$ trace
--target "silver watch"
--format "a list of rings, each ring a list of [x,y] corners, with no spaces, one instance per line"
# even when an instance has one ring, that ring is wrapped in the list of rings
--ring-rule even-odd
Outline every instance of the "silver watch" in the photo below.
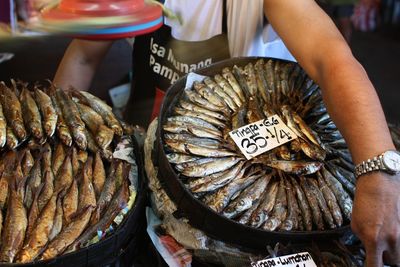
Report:
[[[362,162],[355,167],[355,174],[356,178],[364,174],[374,171],[384,171],[392,175],[400,173],[400,152],[393,150],[388,150],[380,155]]]

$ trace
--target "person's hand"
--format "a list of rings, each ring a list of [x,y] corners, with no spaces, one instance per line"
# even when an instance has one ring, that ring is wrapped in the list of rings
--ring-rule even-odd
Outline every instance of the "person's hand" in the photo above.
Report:
[[[355,197],[353,208],[351,226],[354,233],[360,238],[364,245],[366,250],[366,267],[381,266],[384,264],[395,265],[400,265],[400,175],[394,176],[389,175],[382,172],[374,172],[360,176],[357,182]]]

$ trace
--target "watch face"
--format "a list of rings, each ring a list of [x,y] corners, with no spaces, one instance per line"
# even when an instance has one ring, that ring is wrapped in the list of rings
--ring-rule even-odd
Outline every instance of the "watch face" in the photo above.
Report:
[[[387,168],[392,171],[395,172],[400,172],[400,153],[396,151],[388,151],[383,154],[383,162],[386,167]]]

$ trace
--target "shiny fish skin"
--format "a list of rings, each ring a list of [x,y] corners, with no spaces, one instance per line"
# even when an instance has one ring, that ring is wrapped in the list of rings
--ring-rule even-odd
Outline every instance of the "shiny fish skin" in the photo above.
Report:
[[[207,109],[211,111],[218,112],[220,111],[220,107],[216,106],[205,99],[199,94],[196,91],[188,89],[185,89],[184,91],[185,95],[189,100],[195,104]]]
[[[230,157],[226,158],[219,158],[207,163],[204,163],[196,166],[192,166],[184,169],[181,173],[186,176],[191,177],[202,177],[210,175],[216,173],[224,171],[230,168],[236,164],[241,160],[240,158]]]
[[[325,222],[329,227],[331,229],[337,228],[336,227],[332,215],[329,209],[321,191],[319,190],[317,181],[312,178],[308,178],[308,182],[316,198],[321,211]]]
[[[244,101],[244,96],[242,101],[242,99],[228,81],[222,76],[218,74],[214,76],[214,78],[218,85],[222,88],[225,93],[229,95],[237,106],[238,108],[242,106],[245,100]]]
[[[97,197],[98,199],[104,186],[105,181],[106,177],[106,174],[103,162],[100,153],[96,153],[93,164],[93,187]]]
[[[223,99],[212,90],[204,84],[196,81],[193,84],[193,88],[194,88],[196,92],[198,92],[201,96],[212,104],[220,108],[220,111],[224,113],[225,114],[229,114],[229,111],[227,110],[227,106]]]
[[[53,226],[49,235],[49,241],[53,240],[61,231],[63,226],[63,212],[62,201],[62,197],[59,196],[57,200],[56,207],[56,213],[55,211]]]
[[[64,225],[68,225],[71,221],[74,214],[75,214],[78,209],[78,200],[79,192],[77,183],[76,179],[74,179],[65,196],[64,196],[62,205],[63,209],[63,217]]]
[[[34,159],[29,149],[27,149],[24,156],[22,160],[22,168],[23,176],[26,177],[28,176],[34,164]]]
[[[221,98],[223,99],[223,100],[230,109],[230,110],[235,111],[237,110],[238,106],[235,102],[233,98],[222,88],[212,79],[210,77],[206,77],[203,82],[211,89]],[[226,119],[225,117],[224,121]]]
[[[13,262],[17,254],[22,247],[28,222],[27,217],[26,211],[23,204],[23,196],[17,191],[21,190],[25,183],[20,183],[17,190],[14,186],[10,186],[10,193],[8,203],[8,211],[6,215],[5,220],[2,236],[2,244],[0,252],[0,261],[9,263]]]
[[[268,185],[265,193],[263,197],[260,201],[260,203],[256,210],[252,213],[249,222],[250,220],[250,225],[256,228],[259,228],[268,218],[275,204],[276,197],[277,195],[279,182],[273,181],[268,184]]]
[[[254,174],[254,175],[239,177],[234,178],[231,182],[218,191],[214,199],[209,203],[208,204],[209,207],[218,213],[221,213],[228,203],[234,194],[244,189],[254,182],[258,179],[262,177],[264,174]]]
[[[20,99],[21,105],[22,115],[26,125],[27,125],[27,129],[36,139],[41,140],[43,137],[43,133],[41,116],[37,105],[30,92],[25,88],[24,87],[20,95]]]
[[[229,68],[224,68],[222,71],[222,77],[227,80],[229,84],[233,90],[240,99],[243,104],[246,100],[245,94],[240,86],[233,73]],[[240,108],[240,105],[239,106]]]
[[[234,77],[239,85],[240,90],[245,97],[246,101],[251,95],[251,94],[250,90],[246,81],[246,78],[244,70],[236,65],[234,65],[232,69],[232,73]],[[223,75],[225,75],[224,72]]]
[[[221,157],[236,156],[237,154],[238,153],[234,152],[224,149],[215,150],[211,148],[200,146],[190,144],[182,142],[176,141],[165,140],[165,141],[169,148],[170,148],[175,152],[187,154],[192,154],[197,156],[210,157]]]
[[[207,163],[209,163],[215,160],[215,158],[205,158],[203,157],[199,159],[194,161],[178,164],[174,166],[176,170],[180,171],[180,172],[187,168],[190,168]]]
[[[77,105],[82,120],[85,124],[88,129],[93,133],[97,132],[99,126],[104,124],[104,121],[102,117],[95,111],[90,107],[82,104],[80,103],[76,103],[76,107]]]
[[[195,193],[199,193],[210,192],[218,189],[229,183],[233,178],[243,176],[245,169],[242,169],[244,163],[243,161],[228,169],[222,172],[203,177],[189,182],[188,187]]]
[[[201,144],[201,145],[213,147],[218,148],[222,147],[222,143],[220,141],[213,139],[196,137],[190,134],[174,134],[166,133],[165,135],[164,133],[164,138],[173,141],[181,141],[193,144]]]
[[[352,210],[353,202],[348,193],[344,190],[342,185],[326,168],[322,168],[321,172],[327,184],[330,188],[335,196],[342,211],[346,219],[349,220],[351,219],[351,214]]]
[[[312,143],[309,143],[303,140],[304,139],[299,139],[300,147],[302,151],[303,151],[305,155],[314,160],[316,160],[323,161],[326,157],[326,152],[318,146]]]
[[[202,137],[209,138],[217,140],[221,140],[222,138],[222,133],[218,131],[212,130],[206,128],[195,126],[184,125],[181,123],[175,123],[167,122],[169,123],[163,125],[163,130],[172,133],[180,134],[181,133],[190,133],[197,137]]]
[[[103,101],[91,94],[87,92],[83,91],[79,91],[80,94],[83,95],[93,110],[95,110],[102,117],[105,122],[107,126],[113,129],[114,133],[119,136],[122,136],[123,132],[121,125],[114,115],[110,106],[109,106]]]
[[[106,126],[104,125],[100,125],[98,129],[98,132],[94,135],[95,137],[96,142],[100,148],[104,150],[108,148],[113,140],[114,135],[114,131]]]
[[[296,230],[299,228],[299,223],[298,219],[300,214],[300,211],[292,184],[289,182],[288,177],[284,177],[285,182],[285,186],[286,190],[288,207],[288,211],[286,219],[281,223],[280,229],[285,231]]]
[[[58,116],[56,110],[53,105],[51,98],[46,94],[44,92],[37,88],[34,89],[35,99],[41,114],[41,117],[43,121],[43,127],[45,132],[48,137],[52,137],[55,132],[57,124]]]
[[[47,243],[49,239],[49,235],[53,226],[56,209],[57,194],[54,194],[43,209],[41,213],[37,219],[35,226],[33,229],[29,239],[26,244],[22,249],[18,258],[17,261],[23,263],[27,263],[33,261],[40,253]]]
[[[80,211],[80,215],[78,215],[64,228],[62,230],[58,236],[50,242],[46,249],[43,253],[41,260],[46,260],[51,259],[64,252],[70,244],[72,244],[81,234],[84,230],[88,224],[92,212],[94,208],[90,206]]]
[[[174,111],[177,115],[192,117],[196,118],[201,119],[219,128],[223,128],[225,125],[224,123],[215,118],[209,116],[205,114],[193,111],[190,111],[176,107],[175,106]]]
[[[246,122],[247,108],[244,104],[243,106],[238,109],[237,112],[234,113],[232,117],[232,130],[234,130],[246,125],[247,124]]]
[[[53,184],[54,180],[54,176],[52,171],[50,170],[46,170],[43,175],[44,184],[38,199],[38,205],[39,211],[43,211],[42,210],[50,199],[53,194],[54,190],[54,186]]]
[[[3,112],[3,108],[0,101],[0,148],[4,147],[6,145],[7,135],[7,126],[6,119]]]
[[[55,175],[54,186],[54,192],[60,192],[68,189],[70,186],[74,178],[73,177],[73,171],[72,166],[71,155],[68,155],[64,160],[56,176]]]
[[[92,216],[92,221],[91,225],[95,224],[96,223],[100,220],[100,218],[106,207],[111,200],[116,190],[116,170],[118,169],[118,165],[122,164],[122,163],[118,161],[114,161],[110,167],[103,189],[97,202],[97,206],[96,206]]]
[[[82,174],[82,179],[80,183],[79,190],[78,210],[82,210],[85,207],[89,206],[96,207],[96,197],[94,189],[92,182],[93,178],[93,171],[92,167],[93,161],[92,157],[89,157],[85,164]]]
[[[40,211],[39,212],[38,202],[38,198],[42,188],[42,186],[38,187],[38,189],[37,187],[33,193],[34,197],[31,205],[30,206],[29,212],[28,215],[28,223],[25,236],[25,243],[29,240],[32,232],[35,226],[37,218],[38,218]]]
[[[302,222],[304,226],[304,227],[307,231],[311,231],[312,229],[312,223],[313,217],[312,219],[311,209],[308,203],[306,196],[296,179],[291,176],[290,175],[290,179],[295,191],[297,200],[298,200],[299,208],[301,212]]]
[[[328,163],[327,166],[329,170],[329,171],[342,185],[351,195],[354,195],[355,191],[355,185],[348,180],[341,172],[339,172],[336,166]]]
[[[86,129],[85,124],[82,120],[78,109],[76,105],[66,93],[61,89],[56,89],[55,95],[64,116],[65,121],[71,133],[72,133],[73,139],[80,149],[86,150],[87,145],[87,141],[86,136],[83,131]]]
[[[201,113],[207,116],[215,118],[221,120],[226,120],[226,117],[223,115],[217,112],[211,111],[207,109],[190,102],[183,100],[181,100],[180,99],[179,104],[182,108],[183,109],[190,111]]]
[[[220,132],[220,130],[216,127],[210,123],[202,119],[188,116],[176,115],[178,116],[173,116],[168,118],[167,121],[173,123],[181,124],[183,123],[199,127],[205,128],[212,131]]]
[[[237,216],[242,212],[247,210],[253,206],[255,202],[259,200],[262,194],[266,188],[272,176],[269,174],[262,177],[255,182],[240,193],[238,197],[234,200],[228,204],[228,206],[224,209],[223,213],[224,217],[233,218]]]
[[[255,70],[256,79],[258,87],[258,94],[261,96],[265,103],[270,103],[270,96],[269,98],[270,93],[270,89],[268,88],[268,84],[266,78],[266,76],[264,68],[264,61],[263,59],[259,59],[254,66]]]
[[[38,159],[37,159],[33,167],[32,168],[31,174],[27,180],[27,182],[24,203],[27,208],[30,208],[34,197],[34,192],[39,188],[42,181],[41,159],[42,158],[40,158]]]
[[[313,221],[318,230],[324,230],[324,225],[321,211],[318,204],[318,201],[310,185],[305,177],[301,176],[300,179],[300,184],[304,192],[310,206],[312,215]]]
[[[288,205],[287,200],[286,191],[283,179],[280,179],[278,190],[275,202],[275,204],[272,210],[271,215],[266,221],[262,228],[266,230],[273,231],[279,228],[279,227],[286,218],[288,210]]]
[[[265,162],[266,165],[280,170],[285,172],[288,173],[299,175],[305,175],[312,174],[318,171],[323,165],[324,164],[320,162],[298,161],[292,161],[276,160],[269,162]]]
[[[6,129],[6,146],[11,150],[13,150],[19,146],[19,141],[11,128],[12,127],[7,126]]]
[[[202,157],[198,157],[190,155],[183,154],[177,153],[168,153],[170,154],[166,154],[166,156],[169,162],[173,164],[177,164],[191,162],[199,159]]]
[[[129,191],[127,183],[125,182],[115,195],[112,200],[104,215],[96,224],[89,227],[80,235],[68,249],[68,252],[74,251],[85,244],[88,241],[95,236],[98,230],[105,231],[111,224],[116,215],[126,206],[129,198]]]
[[[338,204],[335,196],[323,178],[320,172],[318,172],[317,175],[317,179],[319,188],[323,195],[324,199],[325,199],[336,225],[340,227],[343,223],[343,219],[340,208]]]
[[[3,111],[7,121],[7,123],[12,129],[15,134],[19,140],[25,140],[27,134],[24,125],[24,121],[23,121],[21,104],[14,92],[3,83],[5,82],[0,82],[0,98],[3,109]]]
[[[57,129],[56,133],[60,140],[67,146],[71,146],[72,144],[72,136],[70,131],[67,125],[64,117],[65,115],[63,114],[54,94],[54,92],[51,96],[52,102],[57,115],[57,120],[56,129]]]
[[[62,143],[58,143],[53,154],[52,163],[52,167],[54,174],[56,174],[57,175],[59,170],[63,163],[66,156],[66,152],[64,147]]]

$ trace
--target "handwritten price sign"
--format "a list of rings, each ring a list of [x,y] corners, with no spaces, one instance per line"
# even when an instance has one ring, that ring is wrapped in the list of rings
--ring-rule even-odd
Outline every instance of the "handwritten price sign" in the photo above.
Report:
[[[246,158],[250,159],[261,154],[281,145],[291,141],[297,137],[285,124],[278,115],[274,115],[266,119],[255,122],[234,130],[229,133],[229,134]]]

